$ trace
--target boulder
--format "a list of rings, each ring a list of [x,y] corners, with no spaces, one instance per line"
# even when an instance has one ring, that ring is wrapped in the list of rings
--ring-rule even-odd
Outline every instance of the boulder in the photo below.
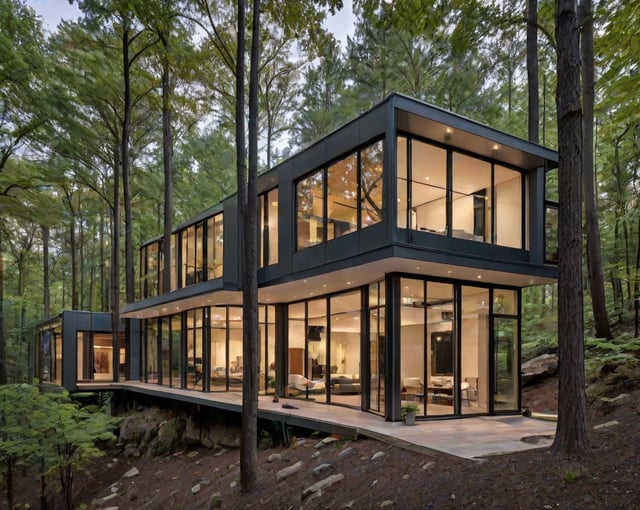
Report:
[[[240,438],[241,432],[238,427],[229,426],[219,423],[213,423],[207,426],[203,425],[200,438],[203,446],[211,449],[219,446],[236,448],[240,448]]]
[[[196,446],[201,444],[201,427],[198,419],[193,415],[189,415],[186,419],[185,428],[183,436],[184,443],[190,446]]]
[[[158,439],[159,443],[156,452],[158,454],[162,454],[170,452],[174,449],[183,445],[183,434],[185,429],[186,421],[184,417],[176,417],[163,422],[158,426]]]
[[[521,364],[522,384],[524,386],[530,385],[557,374],[558,366],[557,354],[543,354]]]

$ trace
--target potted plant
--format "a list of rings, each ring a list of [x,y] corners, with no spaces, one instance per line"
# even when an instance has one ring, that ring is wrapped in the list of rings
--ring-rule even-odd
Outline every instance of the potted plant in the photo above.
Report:
[[[416,415],[420,408],[419,405],[414,402],[410,402],[405,404],[401,406],[401,415],[404,419],[406,425],[415,425]]]

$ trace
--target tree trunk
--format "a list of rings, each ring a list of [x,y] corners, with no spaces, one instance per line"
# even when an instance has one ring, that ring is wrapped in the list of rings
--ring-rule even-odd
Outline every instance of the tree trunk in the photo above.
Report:
[[[640,262],[640,218],[638,218],[638,241],[636,253],[635,282],[634,280],[634,336],[637,338],[640,334]]]
[[[124,91],[123,119],[122,123],[121,156],[123,195],[123,202],[125,218],[125,286],[126,302],[131,304],[134,300],[134,275],[133,252],[132,217],[131,204],[130,179],[130,151],[129,144],[131,124],[131,108],[132,110],[130,71],[131,64],[129,54],[129,23],[127,18],[123,16],[122,56]]]
[[[105,229],[105,220],[103,212],[101,210],[99,220],[100,224],[99,237],[99,247],[100,269],[100,309],[103,313],[109,310],[109,287],[107,283],[106,270],[105,241],[105,237],[104,233]]]
[[[164,221],[163,256],[163,276],[160,285],[162,286],[161,293],[169,292],[171,288],[171,253],[172,213],[173,181],[172,156],[172,140],[170,98],[171,91],[170,84],[169,53],[169,46],[168,35],[161,34],[163,44],[165,53],[162,62],[162,113],[163,135],[163,157],[164,179]]]
[[[3,259],[4,255],[3,250],[3,234],[1,229],[0,232],[0,385],[7,384],[7,369],[6,346],[6,339],[4,321],[4,270]]]
[[[79,206],[78,228],[79,228],[78,234],[79,238],[78,241],[79,263],[78,274],[79,272],[79,286],[78,291],[79,295],[78,302],[78,310],[86,310],[85,291],[85,231],[84,226],[85,222],[82,213],[82,207],[80,203]]]
[[[527,65],[528,93],[528,138],[530,142],[539,143],[539,96],[538,73],[538,56],[537,33],[537,0],[527,0],[527,54],[526,61]]]
[[[555,454],[576,454],[586,451],[589,446],[585,420],[586,408],[584,363],[582,261],[581,180],[582,111],[580,101],[580,70],[579,31],[575,0],[558,0],[556,4],[556,36],[558,56],[557,67],[557,110],[559,157],[559,227],[558,231],[559,247],[558,313],[560,319],[558,326],[558,355],[559,373],[558,418],[555,439],[551,449]]]
[[[242,225],[241,239],[243,256],[241,263],[243,290],[243,402],[240,461],[240,478],[242,492],[249,493],[253,491],[257,482],[257,358],[254,344],[258,338],[253,329],[257,322],[257,301],[254,302],[251,271],[255,266],[255,243],[251,238],[251,232],[255,232],[255,226],[250,220],[253,215],[247,199],[247,181],[244,100],[245,68],[244,64],[246,23],[246,7],[245,0],[238,0],[238,22],[236,66],[236,140],[238,203],[239,225]],[[252,37],[256,38],[253,43],[251,53],[251,73],[254,66],[253,52],[258,43],[258,33],[255,27],[258,11],[254,10]],[[255,106],[253,99],[256,85],[250,77],[250,108]],[[250,142],[255,128],[251,121],[254,111],[250,109]]]
[[[591,0],[580,0],[580,6],[581,46],[583,101],[584,114],[583,119],[583,169],[584,201],[587,244],[586,250],[592,308],[594,317],[596,338],[612,338],[606,307],[606,297],[604,285],[604,276],[602,264],[601,243],[596,202],[596,187],[594,175],[593,130],[594,100],[594,80],[593,31],[593,13]]]
[[[47,320],[50,316],[50,281],[49,254],[50,232],[49,228],[46,226],[42,226],[43,254],[43,317]]]
[[[114,376],[114,380],[117,380],[119,368],[119,325],[120,303],[120,228],[120,212],[119,187],[120,176],[118,170],[119,166],[116,160],[114,167],[113,202],[112,206],[111,243],[110,288],[110,302],[112,329],[112,342],[114,355],[112,364]]]

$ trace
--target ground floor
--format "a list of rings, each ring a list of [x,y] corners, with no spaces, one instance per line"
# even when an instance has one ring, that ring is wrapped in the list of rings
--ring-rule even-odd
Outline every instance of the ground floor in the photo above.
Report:
[[[352,408],[393,421],[401,420],[403,406],[414,405],[420,419],[520,412],[521,407],[520,384],[520,289],[471,282],[432,278],[419,274],[387,273],[384,278],[352,289],[347,281],[345,290],[283,303],[259,305],[260,352],[258,373],[260,394]],[[114,346],[108,314],[70,316],[46,324],[39,330],[39,376],[69,387],[83,382],[133,380],[153,385],[205,393],[241,391],[243,376],[243,310],[240,304],[214,304],[187,309],[170,315],[128,321],[118,345]]]

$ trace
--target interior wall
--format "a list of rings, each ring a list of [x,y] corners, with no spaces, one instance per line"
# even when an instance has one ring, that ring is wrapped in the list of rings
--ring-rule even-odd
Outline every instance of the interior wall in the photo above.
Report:
[[[401,384],[403,384],[404,379],[408,377],[419,377],[422,381],[424,378],[424,324],[414,324],[412,325],[406,325],[401,327],[401,347],[402,351],[400,372],[401,376]]]
[[[519,179],[513,179],[497,184],[495,188],[496,214],[496,244],[518,248],[522,246],[521,233],[522,225],[521,184]]]

